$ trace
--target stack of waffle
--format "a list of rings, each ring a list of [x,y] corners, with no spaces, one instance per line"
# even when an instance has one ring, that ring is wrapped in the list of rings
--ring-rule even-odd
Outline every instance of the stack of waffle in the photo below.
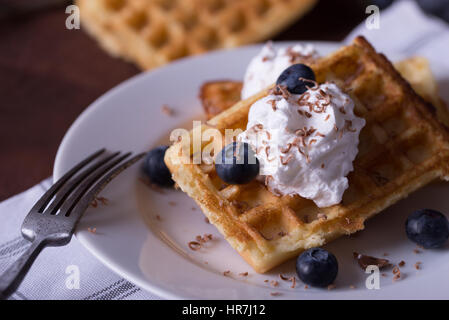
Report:
[[[449,179],[449,134],[446,128],[437,120],[434,107],[422,99],[400,75],[383,55],[377,53],[364,38],[359,37],[351,44],[311,65],[319,83],[330,81],[334,82],[354,99],[356,115],[366,120],[366,125],[360,135],[359,152],[354,164],[354,171],[349,174],[349,185],[340,204],[325,208],[318,208],[313,201],[296,196],[278,197],[266,189],[265,184],[255,181],[245,185],[228,185],[219,179],[213,165],[180,163],[179,156],[185,149],[182,141],[175,144],[167,151],[165,161],[179,187],[197,202],[211,223],[215,225],[235,250],[258,272],[265,272],[308,248],[320,246],[344,234],[350,234],[363,229],[365,220],[435,179]],[[221,131],[230,128],[246,129],[249,108],[254,102],[269,93],[267,89],[238,103],[209,120],[208,125]]]

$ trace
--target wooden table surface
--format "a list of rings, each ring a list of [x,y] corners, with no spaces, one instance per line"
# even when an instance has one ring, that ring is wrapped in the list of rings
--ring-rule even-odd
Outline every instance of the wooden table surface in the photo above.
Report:
[[[12,18],[0,22],[0,178],[0,200],[5,199],[30,187],[52,174],[53,163],[58,146],[70,125],[85,108],[98,97],[116,85],[140,72],[134,65],[109,56],[88,36],[82,30],[66,30],[65,25],[66,14],[64,8],[56,8],[31,15]],[[294,25],[274,38],[274,40],[341,40],[358,24],[366,17],[365,10],[361,0],[321,0],[319,4],[308,14]]]

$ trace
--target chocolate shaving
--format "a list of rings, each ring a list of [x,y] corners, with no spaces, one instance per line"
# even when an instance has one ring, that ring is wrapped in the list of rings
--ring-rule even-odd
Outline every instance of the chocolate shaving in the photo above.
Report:
[[[282,275],[283,274],[279,274],[280,279],[285,281],[289,281],[290,278],[287,277]]]
[[[282,95],[283,98],[287,100],[288,99],[289,99],[291,95],[288,91],[286,86],[281,85],[277,85],[269,91],[269,94],[276,95]]]
[[[318,142],[317,141],[316,139],[311,139],[309,142],[309,147],[314,143]]]
[[[299,106],[303,106],[304,101],[308,100],[310,97],[310,93],[306,91],[307,92],[305,92],[301,95],[297,101],[297,102]]]
[[[293,155],[290,154],[286,159],[284,157],[280,156],[280,160],[282,165],[286,165],[292,160],[293,156]]]
[[[269,99],[268,103],[271,104],[273,111],[276,111],[277,109],[276,104],[276,100],[272,100],[274,99],[270,100]]]
[[[310,87],[306,86],[310,91],[310,89],[317,90],[318,88],[318,83],[315,81],[310,79],[302,78],[304,77],[299,77],[299,81],[300,80],[304,82],[313,84],[313,87]]]
[[[352,121],[350,120],[345,120],[345,125],[344,129],[345,129],[350,132],[356,132],[357,130],[353,128],[352,127]]]
[[[335,284],[332,284],[328,285],[327,289],[330,290],[332,290],[336,288],[336,285]]]
[[[286,147],[284,148],[280,148],[280,152],[286,154],[284,153],[288,153],[290,150],[292,146],[292,143],[288,143]]]
[[[164,104],[161,108],[162,113],[168,116],[173,116],[174,114],[173,108],[172,110],[168,105]]]
[[[297,278],[294,277],[290,278],[290,279],[292,283],[291,288],[295,288],[296,286],[296,279]]]
[[[194,241],[190,241],[188,244],[189,248],[194,251],[196,251],[200,249],[202,245],[198,242]]]
[[[265,131],[265,132],[267,136],[268,140],[271,140],[271,135],[269,131]]]
[[[88,232],[95,234],[96,234],[97,228],[92,228],[88,227]]]
[[[370,265],[375,265],[379,267],[379,269],[385,268],[391,266],[389,260],[365,255],[354,252],[353,255],[354,257],[357,261],[360,267],[364,270]]]
[[[310,62],[308,63],[313,62],[314,59],[313,59],[312,55],[305,55],[300,52],[297,52],[293,50],[293,46],[292,48],[291,46],[287,48],[286,53],[287,54],[289,58],[289,62],[292,64]]]
[[[392,273],[394,274],[393,281],[394,282],[400,279],[401,278],[401,274],[400,270],[398,266],[395,266],[393,269]]]
[[[269,156],[270,150],[270,146],[266,146],[268,147],[265,147],[265,151],[267,159]]]

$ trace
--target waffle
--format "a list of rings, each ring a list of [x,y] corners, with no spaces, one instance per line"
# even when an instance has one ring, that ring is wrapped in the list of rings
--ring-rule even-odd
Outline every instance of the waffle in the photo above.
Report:
[[[412,86],[416,93],[422,97],[427,101],[433,104],[437,110],[437,116],[440,121],[448,127],[449,127],[449,111],[446,105],[439,95],[437,82],[431,71],[428,60],[422,57],[413,57],[399,62],[394,65],[399,72]]]
[[[240,100],[241,92],[243,85],[243,83],[239,81],[213,81],[204,83],[201,87],[199,97],[204,110],[208,119],[210,119],[216,115],[229,108]]]
[[[211,223],[215,225],[235,250],[259,273],[265,272],[309,248],[320,246],[342,235],[348,235],[363,229],[366,220],[389,206],[406,197],[412,192],[438,178],[449,180],[449,132],[438,122],[431,106],[418,96],[384,56],[377,53],[364,38],[358,37],[349,45],[311,65],[316,74],[317,82],[333,81],[352,97],[355,103],[355,113],[367,122],[360,134],[359,152],[354,162],[354,171],[348,175],[349,185],[340,204],[320,209],[310,200],[295,196],[275,197],[261,182],[253,181],[246,185],[226,185],[218,178],[213,165],[178,164],[183,141],[176,143],[167,150],[165,161],[179,187],[198,203]],[[248,112],[252,103],[269,93],[267,89],[254,96],[240,102],[210,120],[201,130],[212,127],[223,132],[225,128],[246,128]]]
[[[413,57],[396,63],[395,67],[399,72],[411,85],[415,91],[428,102],[432,103],[436,107],[438,119],[449,128],[449,112],[447,107],[443,100],[439,97],[438,86],[435,78],[432,73],[428,60],[422,57]],[[202,85],[200,91],[200,100],[208,120],[212,118],[221,112],[227,109],[240,100],[240,95],[242,82],[234,81],[209,81]]]
[[[143,69],[151,69],[178,58],[219,48],[228,48],[268,39],[289,25],[312,8],[317,0],[160,0],[77,0],[76,2],[80,9],[83,26],[110,54],[122,57],[137,64]]]

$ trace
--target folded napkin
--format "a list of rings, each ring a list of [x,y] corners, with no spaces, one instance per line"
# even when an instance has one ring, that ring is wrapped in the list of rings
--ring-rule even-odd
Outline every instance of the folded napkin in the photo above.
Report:
[[[38,258],[17,292],[10,299],[85,299],[89,300],[104,299],[158,299],[158,297],[144,291],[113,273],[92,256],[74,237],[68,246],[45,249]],[[356,35],[362,34],[379,50],[396,59],[417,55],[426,57],[430,60],[432,68],[439,82],[442,96],[449,103],[449,61],[447,57],[449,50],[449,26],[441,20],[426,16],[413,1],[402,0],[398,2],[380,14],[380,29],[369,30],[364,22],[347,37],[347,42],[351,41]],[[25,216],[37,200],[51,186],[51,179],[47,179],[29,190],[10,199],[0,203],[0,274],[26,249],[29,243],[21,237],[19,230]],[[70,282],[71,276],[79,270],[79,288]]]

